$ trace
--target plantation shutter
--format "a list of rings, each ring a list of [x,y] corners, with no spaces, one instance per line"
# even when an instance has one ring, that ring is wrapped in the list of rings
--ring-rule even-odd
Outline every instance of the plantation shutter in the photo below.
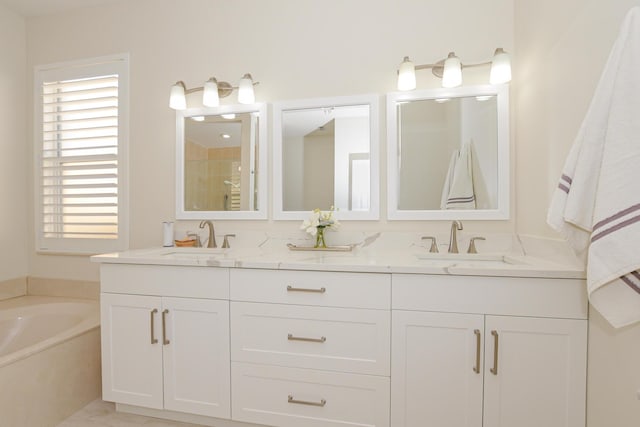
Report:
[[[40,207],[39,216],[39,249],[76,252],[98,252],[124,248],[127,226],[123,212],[126,208],[123,183],[124,173],[122,152],[125,139],[122,135],[122,73],[107,63],[81,67],[71,67],[66,74],[64,68],[42,73],[39,90],[41,95],[40,111],[41,115],[40,125],[39,164]]]

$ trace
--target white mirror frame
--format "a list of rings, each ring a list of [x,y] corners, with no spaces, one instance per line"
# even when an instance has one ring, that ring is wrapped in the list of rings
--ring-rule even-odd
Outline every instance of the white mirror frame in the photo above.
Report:
[[[210,108],[192,108],[176,111],[176,219],[227,219],[240,220],[267,219],[268,214],[267,201],[267,185],[268,175],[267,168],[268,148],[267,125],[268,121],[266,104],[261,103],[246,105],[228,105]],[[184,191],[185,177],[184,173],[185,119],[194,116],[227,114],[232,113],[250,113],[259,112],[258,131],[258,151],[257,180],[257,189],[258,195],[257,199],[258,209],[253,211],[188,211],[184,209]]]
[[[309,218],[309,211],[283,211],[283,202],[282,117],[283,112],[288,110],[311,109],[316,108],[365,105],[369,105],[370,145],[370,208],[368,212],[358,211],[347,211],[341,210],[336,213],[336,217],[340,220],[378,220],[380,208],[379,193],[379,95],[373,94],[369,95],[359,95],[339,97],[308,99],[278,102],[273,104],[273,196],[273,219],[278,220],[303,220]]]
[[[389,220],[504,220],[509,219],[510,202],[510,167],[509,100],[509,90],[508,85],[484,85],[480,86],[471,86],[448,89],[439,89],[389,93],[386,100],[387,110],[387,193],[388,204],[387,214]],[[398,210],[399,180],[399,164],[398,123],[397,105],[402,102],[431,99],[478,96],[484,95],[497,95],[497,131],[498,205],[496,209],[469,210]]]

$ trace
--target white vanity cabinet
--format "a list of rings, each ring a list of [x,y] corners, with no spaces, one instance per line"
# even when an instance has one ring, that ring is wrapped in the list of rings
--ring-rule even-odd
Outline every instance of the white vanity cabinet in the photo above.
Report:
[[[230,418],[229,314],[228,269],[147,265],[107,264],[101,266],[101,310],[102,334],[103,399],[117,403],[222,418]]]
[[[390,302],[391,286],[389,274],[272,270],[233,269],[230,274],[231,310],[232,420],[284,427],[325,427],[350,425],[389,427],[390,347]]]
[[[438,276],[394,274],[393,279],[391,423],[394,427],[419,427],[427,424],[442,427],[537,427],[542,426],[565,427],[585,427],[587,307],[583,281],[566,279],[536,279],[493,277]]]

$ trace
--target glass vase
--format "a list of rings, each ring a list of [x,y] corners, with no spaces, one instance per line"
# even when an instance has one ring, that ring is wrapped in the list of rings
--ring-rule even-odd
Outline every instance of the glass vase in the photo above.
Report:
[[[325,248],[327,247],[325,241],[324,234],[325,228],[323,227],[317,227],[316,240],[314,247],[315,248]]]

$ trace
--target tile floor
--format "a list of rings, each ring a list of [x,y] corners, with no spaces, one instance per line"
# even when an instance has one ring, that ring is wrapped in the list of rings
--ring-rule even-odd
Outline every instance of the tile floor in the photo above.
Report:
[[[56,427],[131,427],[135,426],[156,427],[195,427],[195,424],[183,423],[129,414],[115,412],[115,404],[98,399],[92,402],[62,422]]]

